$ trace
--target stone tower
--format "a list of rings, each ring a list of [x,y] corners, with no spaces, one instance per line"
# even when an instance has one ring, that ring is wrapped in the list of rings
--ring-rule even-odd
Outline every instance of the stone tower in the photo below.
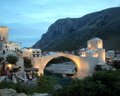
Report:
[[[91,50],[103,49],[103,41],[101,39],[97,38],[94,38],[90,40],[87,42],[87,48]]]
[[[104,65],[105,63],[105,49],[103,49],[103,43],[102,39],[98,38],[94,38],[90,40],[88,40],[87,45],[88,50],[91,50],[97,52],[98,56],[97,58],[98,60],[97,64],[100,65]]]
[[[0,26],[0,41],[5,42],[9,41],[8,40],[8,27],[2,26]]]

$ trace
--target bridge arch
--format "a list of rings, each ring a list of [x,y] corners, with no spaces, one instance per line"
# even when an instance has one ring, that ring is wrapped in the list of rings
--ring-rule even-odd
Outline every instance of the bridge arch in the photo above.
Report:
[[[57,54],[48,56],[44,56],[39,58],[35,58],[33,59],[34,65],[34,67],[39,69],[39,73],[42,74],[44,74],[44,71],[45,67],[48,63],[49,62],[55,58],[64,57],[69,59],[74,62],[75,65],[77,69],[77,71],[75,75],[72,77],[78,77],[82,78],[86,76],[87,76],[88,64],[78,56],[64,53],[59,53]]]
[[[64,56],[61,56],[53,58],[49,61],[48,62],[45,67],[44,70],[45,73],[45,68],[48,67],[49,63],[51,66],[52,64],[56,64],[57,67],[56,60],[57,62],[58,63],[60,64],[61,63],[64,65],[63,63],[69,62],[73,63],[74,66],[75,64],[75,68],[78,69],[78,67],[76,63],[76,62],[69,58]],[[64,59],[68,61],[62,61],[62,62],[60,61]],[[72,77],[76,74],[77,70],[76,70],[75,74],[72,74],[74,75],[70,77]],[[54,62],[55,59],[55,63]],[[51,62],[53,63],[50,63]],[[71,65],[71,64],[70,63],[70,65]],[[61,73],[62,73],[62,72],[61,71]]]

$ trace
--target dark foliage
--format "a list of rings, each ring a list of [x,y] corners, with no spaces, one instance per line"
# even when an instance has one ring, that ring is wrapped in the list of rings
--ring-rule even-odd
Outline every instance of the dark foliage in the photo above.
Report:
[[[62,89],[57,90],[53,95],[54,96],[119,96],[120,92],[120,71],[99,71],[101,72],[97,72],[91,77],[84,78],[83,80],[74,80],[73,84],[69,85],[70,86],[65,87]]]
[[[11,54],[7,56],[6,59],[7,62],[12,64],[16,64],[17,60],[18,62],[18,57],[15,56]]]
[[[55,77],[51,76],[52,77],[48,76],[40,76],[42,77],[38,77],[38,81],[36,86],[35,87],[33,82],[33,85],[31,82],[30,84],[24,83],[20,83],[16,84],[9,82],[0,82],[0,89],[9,88],[15,89],[18,93],[24,93],[28,94],[39,93],[51,93],[55,91],[55,87],[54,86],[56,85],[56,81],[57,82]]]
[[[33,67],[33,66],[31,61],[32,60],[27,57],[22,58],[24,59],[24,66],[25,68],[29,68]]]
[[[115,60],[112,62],[112,66],[118,69],[120,69],[120,60]]]

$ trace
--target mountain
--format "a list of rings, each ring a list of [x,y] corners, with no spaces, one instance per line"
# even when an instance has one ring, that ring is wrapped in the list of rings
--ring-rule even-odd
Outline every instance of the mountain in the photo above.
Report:
[[[71,50],[75,50],[84,47],[86,47],[87,41],[88,40],[94,37],[98,37],[104,40],[104,46],[107,50],[108,49],[120,50],[120,13],[120,7],[114,7],[116,8],[111,8],[89,14],[86,15],[80,18],[70,18],[60,19],[58,20],[49,27],[47,33],[43,34],[41,39],[34,45],[33,44],[33,48],[39,48],[43,50],[50,51],[54,51]]]

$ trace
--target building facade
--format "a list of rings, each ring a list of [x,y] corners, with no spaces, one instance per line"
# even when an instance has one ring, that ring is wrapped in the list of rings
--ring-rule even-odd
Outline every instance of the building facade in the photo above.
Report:
[[[106,58],[109,58],[114,59],[115,57],[115,51],[113,50],[107,50],[106,53]]]
[[[20,51],[21,49],[20,45],[21,46],[19,43],[11,42],[0,42],[0,55],[3,55],[9,51]]]
[[[9,38],[8,31],[9,31],[8,27],[4,26],[0,26],[0,57],[3,57],[5,62],[4,61],[5,65],[9,65],[6,63],[6,57],[9,55],[16,56],[18,59],[18,61],[17,61],[15,66],[13,67],[21,67],[22,71],[24,68],[23,59],[20,51],[21,49],[21,44],[19,43],[9,41],[9,40],[8,36]]]
[[[88,58],[91,57],[89,58],[93,57],[91,58],[96,58],[97,64],[100,65],[104,65],[105,63],[105,57],[106,53],[105,55],[105,49],[103,49],[103,41],[99,38],[94,38],[90,40],[88,40],[87,44],[87,48],[84,48],[80,49],[80,54],[79,52],[80,56],[81,57]]]
[[[9,41],[8,40],[8,27],[4,26],[0,26],[0,41],[5,42]]]
[[[29,57],[27,58],[37,57],[41,57],[41,50],[39,49],[28,48],[24,48],[23,47],[22,52],[23,57]]]
[[[0,26],[0,54],[1,56],[5,54],[6,52],[11,51],[18,51],[22,48],[21,47],[20,43],[13,42],[9,41],[8,36],[9,38],[8,33],[8,29],[9,31],[8,27],[4,26]]]

